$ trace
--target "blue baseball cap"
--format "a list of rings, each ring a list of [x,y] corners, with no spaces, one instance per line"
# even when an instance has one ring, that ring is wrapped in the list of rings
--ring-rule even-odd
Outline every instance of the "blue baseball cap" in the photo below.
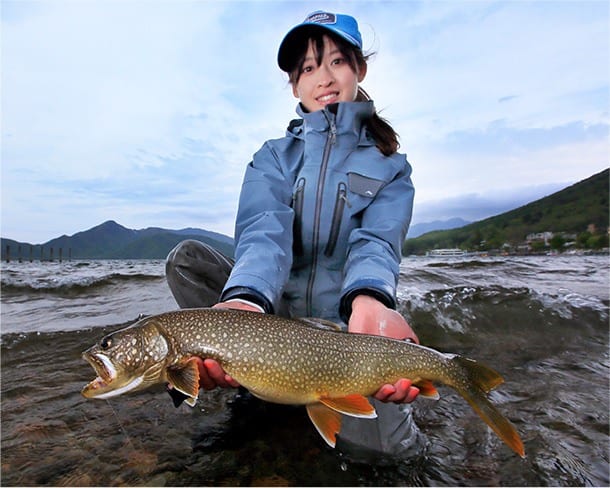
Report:
[[[331,13],[323,11],[316,11],[309,14],[303,22],[290,30],[281,42],[278,53],[278,65],[284,71],[288,72],[294,68],[294,48],[295,44],[303,33],[312,28],[321,28],[329,31],[339,36],[360,49],[362,49],[362,38],[358,28],[358,24],[355,18],[351,16],[343,14]]]

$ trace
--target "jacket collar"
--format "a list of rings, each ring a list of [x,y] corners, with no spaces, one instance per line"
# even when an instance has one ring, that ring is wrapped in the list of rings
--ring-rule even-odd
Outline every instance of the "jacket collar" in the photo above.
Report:
[[[375,141],[367,134],[365,121],[372,117],[375,111],[374,103],[371,101],[363,102],[344,102],[328,105],[324,109],[313,112],[307,112],[300,103],[297,106],[296,113],[303,118],[292,120],[288,128],[288,134],[299,139],[304,139],[307,133],[312,131],[318,133],[328,131],[332,123],[335,125],[337,135],[351,135],[357,137],[359,145],[375,145]]]

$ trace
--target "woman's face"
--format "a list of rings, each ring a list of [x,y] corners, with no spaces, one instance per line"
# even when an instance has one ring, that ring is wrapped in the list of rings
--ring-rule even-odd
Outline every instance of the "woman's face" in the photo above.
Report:
[[[330,104],[340,102],[355,101],[358,90],[358,83],[362,81],[366,73],[366,65],[354,72],[347,60],[329,36],[323,36],[323,43],[324,47],[322,59],[318,66],[313,40],[309,41],[307,51],[300,75],[296,83],[292,87],[294,96],[299,99],[304,107],[311,112],[319,110]]]

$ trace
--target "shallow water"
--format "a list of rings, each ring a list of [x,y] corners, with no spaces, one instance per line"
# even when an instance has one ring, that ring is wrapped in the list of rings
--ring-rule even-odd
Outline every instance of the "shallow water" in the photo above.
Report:
[[[326,446],[312,427],[303,408],[272,405],[235,390],[204,393],[196,407],[175,408],[162,388],[105,401],[85,400],[78,392],[94,373],[79,355],[107,332],[133,322],[140,313],[151,314],[176,308],[163,279],[163,261],[111,261],[60,263],[3,263],[1,308],[2,485],[68,485],[296,485],[323,486],[464,485],[608,486],[609,482],[609,268],[607,255],[581,257],[404,259],[399,292],[400,310],[415,328],[423,344],[477,359],[500,371],[506,381],[490,397],[520,431],[527,454],[523,460],[506,448],[453,390],[441,387],[439,402],[416,400],[413,413],[425,440],[414,457],[362,463]]]

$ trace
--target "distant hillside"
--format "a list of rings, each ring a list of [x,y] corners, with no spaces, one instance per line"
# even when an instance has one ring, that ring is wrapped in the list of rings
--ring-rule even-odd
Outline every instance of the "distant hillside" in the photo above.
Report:
[[[403,247],[403,255],[420,254],[430,249],[447,248],[460,248],[465,250],[490,249],[500,248],[506,243],[516,246],[524,242],[528,234],[550,231],[577,234],[585,233],[592,223],[601,234],[605,233],[609,225],[609,204],[610,170],[607,169],[591,177],[544,198],[510,211],[457,229],[431,232],[414,239],[407,239]]]
[[[33,244],[1,238],[1,259],[6,260],[7,245],[9,246],[11,259],[17,259],[21,257],[25,259],[50,259],[53,251],[52,259],[59,259],[61,251],[63,259],[138,259],[164,259],[172,248],[184,239],[198,239],[211,245],[228,256],[233,256],[233,239],[225,235],[200,229],[192,228],[177,230],[171,230],[159,228],[150,228],[139,230],[128,229],[113,221],[108,221],[88,230],[69,236],[65,235],[51,240],[43,244]]]
[[[408,238],[415,238],[426,233],[437,230],[447,230],[462,227],[470,223],[470,222],[460,218],[453,218],[445,221],[435,221],[411,225],[407,235]]]

